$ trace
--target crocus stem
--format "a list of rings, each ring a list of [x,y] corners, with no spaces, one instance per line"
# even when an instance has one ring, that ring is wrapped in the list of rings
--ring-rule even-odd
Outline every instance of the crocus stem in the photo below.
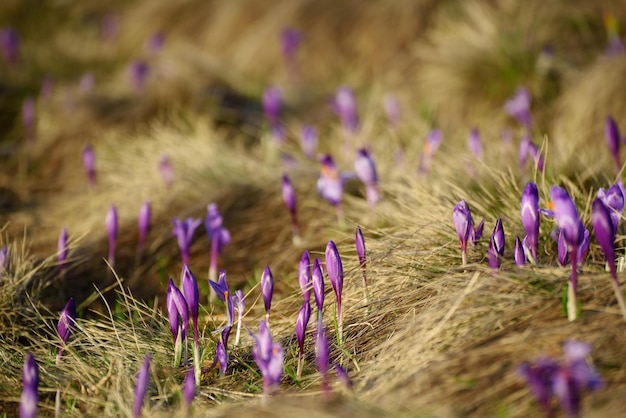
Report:
[[[621,289],[621,287],[619,283],[616,279],[613,279],[612,282],[613,288],[621,311],[624,318],[625,320],[626,318],[626,304],[624,300],[624,295]]]
[[[61,393],[60,388],[56,390],[55,405],[55,418],[57,418],[60,416],[61,402]],[[56,360],[56,365],[59,366],[62,350],[60,347]]]
[[[292,233],[293,237],[292,239],[294,244],[299,244],[300,242],[299,227],[297,218],[296,214],[292,214]]]
[[[196,341],[194,341],[194,370],[196,385],[198,386],[200,385],[201,373],[201,361],[200,356],[199,343]]]
[[[466,251],[464,250],[462,250],[462,266],[466,266],[467,263],[466,258]]]
[[[572,269],[570,280],[568,283],[568,292],[567,303],[568,321],[574,321],[577,317],[577,261],[577,248],[573,248],[570,252],[570,254]]]
[[[241,311],[238,316],[237,330],[236,331],[235,341],[234,345],[237,346],[239,346],[240,339],[241,333],[242,322],[242,318]]]
[[[301,377],[304,361],[304,357],[303,352],[300,352],[299,354],[297,370],[297,378],[300,379]]]
[[[337,311],[338,331],[338,340],[340,347],[343,341],[343,314],[342,309],[341,302],[339,299],[337,306]]]
[[[269,330],[270,326],[270,320],[269,322],[270,317],[270,313],[271,312],[267,311],[265,317],[266,324]]]
[[[179,326],[179,331],[174,344],[174,356],[173,367],[178,367],[180,364],[182,350],[181,339],[181,335],[180,328]]]

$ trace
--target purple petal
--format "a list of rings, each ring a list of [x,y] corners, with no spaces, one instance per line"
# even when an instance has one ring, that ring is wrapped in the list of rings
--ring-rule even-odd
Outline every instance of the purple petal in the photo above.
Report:
[[[269,266],[266,266],[262,274],[261,279],[261,291],[264,302],[266,312],[270,312],[274,288],[274,279]]]
[[[135,387],[133,409],[133,417],[137,418],[141,416],[141,411],[143,404],[145,396],[148,390],[150,375],[149,376],[151,356],[150,353],[146,353],[144,360],[138,374]]]
[[[302,292],[303,298],[306,302],[310,299],[311,287],[311,277],[310,256],[308,251],[304,251],[301,257],[299,265],[299,284]]]
[[[37,411],[39,376],[38,366],[32,353],[29,353],[26,357],[23,368],[22,377],[23,387],[20,400],[19,409],[19,414],[20,418],[35,418],[37,414]]]
[[[325,295],[324,286],[324,282],[323,273],[321,265],[321,262],[319,258],[315,258],[313,265],[312,272],[312,282],[315,301],[319,312],[321,312],[323,308]]]

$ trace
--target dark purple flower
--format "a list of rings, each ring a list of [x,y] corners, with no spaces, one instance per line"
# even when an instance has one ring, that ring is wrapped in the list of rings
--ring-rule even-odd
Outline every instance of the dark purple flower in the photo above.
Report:
[[[357,225],[355,236],[355,247],[362,273],[364,287],[366,295],[366,305],[367,303],[367,286],[366,265],[367,261],[366,254],[366,250],[364,238],[360,227]]]
[[[302,126],[300,136],[300,142],[302,150],[304,154],[307,158],[314,159],[316,155],[317,146],[318,142],[318,133],[315,127],[311,126]]]
[[[609,211],[614,228],[616,232],[618,228],[621,217],[622,211],[623,213],[625,199],[624,198],[623,191],[619,184],[613,184],[605,193],[604,189],[600,188],[596,196],[601,199]]]
[[[269,317],[274,288],[274,279],[269,266],[266,266],[262,274],[261,279],[261,291],[265,307],[266,313],[266,321],[269,326]]]
[[[367,202],[373,208],[379,199],[378,186],[378,178],[375,164],[373,159],[365,147],[356,151],[355,168],[357,177],[365,184],[366,188]]]
[[[325,254],[325,263],[328,277],[336,296],[337,308],[337,320],[339,339],[340,343],[343,339],[342,332],[343,315],[342,306],[342,295],[344,276],[341,258],[334,242],[332,240],[327,243]]]
[[[17,32],[14,28],[10,27],[5,27],[0,30],[0,50],[2,53],[4,60],[8,63],[12,65],[16,64],[19,58],[19,53],[20,45],[19,36]]]
[[[323,273],[321,265],[321,262],[319,258],[315,258],[313,265],[312,272],[312,282],[315,301],[318,309],[318,314],[321,318],[325,295],[324,286],[324,282]]]
[[[108,261],[111,266],[115,265],[114,264],[116,243],[117,239],[118,231],[118,219],[117,210],[115,205],[111,205],[106,217],[106,227],[108,235],[109,247]]]
[[[174,178],[174,174],[173,167],[167,154],[161,154],[159,161],[159,170],[161,177],[165,184],[169,187],[173,182]]]
[[[183,398],[188,409],[191,405],[195,396],[196,388],[194,373],[192,369],[190,369],[185,376],[182,389]]]
[[[550,190],[550,194],[556,221],[559,228],[562,231],[569,250],[576,249],[583,241],[584,228],[580,220],[577,209],[567,192],[559,186],[552,186]]]
[[[260,320],[258,335],[250,333],[256,342],[252,350],[253,357],[263,377],[264,394],[267,396],[273,393],[279,386],[283,371],[284,350],[280,343],[274,343],[270,332],[265,322]]]
[[[36,118],[36,104],[34,99],[30,95],[24,99],[22,107],[22,120],[24,128],[25,134],[25,138],[27,142],[32,142],[35,140]]]
[[[181,254],[183,264],[188,264],[190,255],[190,247],[195,229],[201,224],[201,221],[188,218],[183,221],[177,218],[172,219],[173,229],[173,233],[177,239],[177,240]]]
[[[462,264],[466,265],[466,254],[467,244],[473,227],[472,224],[473,223],[470,209],[465,200],[462,199],[453,209],[453,221],[461,245],[462,257]]]
[[[225,346],[221,339],[217,343],[215,357],[216,355],[216,360],[219,365],[221,371],[224,375],[227,373],[228,357]]]
[[[58,260],[60,272],[64,270],[69,251],[67,243],[68,239],[68,235],[67,228],[63,227],[60,233],[58,241]]]
[[[610,273],[614,280],[617,280],[617,274],[616,269],[614,243],[616,234],[610,214],[608,209],[600,198],[596,198],[593,202],[591,220],[595,237],[603,252],[606,260],[609,266]]]
[[[339,171],[330,155],[325,155],[320,159],[321,167],[321,173],[317,183],[317,188],[320,196],[330,202],[334,206],[338,207],[341,203],[343,190],[343,186]]]
[[[165,42],[165,35],[163,31],[158,31],[151,36],[146,42],[145,46],[145,50],[151,55],[156,55],[162,48]]]
[[[334,367],[337,378],[348,390],[352,390],[353,388],[353,384],[346,370],[337,363],[335,363]]]
[[[538,243],[540,222],[539,211],[539,199],[538,190],[536,184],[532,182],[528,182],[521,197],[520,214],[523,227],[526,233],[532,257],[534,263],[536,263],[537,257]]]
[[[61,312],[57,326],[57,330],[61,343],[59,347],[57,358],[57,364],[62,356],[63,349],[65,345],[69,339],[73,327],[74,327],[76,316],[76,309],[74,300],[71,296],[64,308]]]
[[[141,415],[141,410],[143,406],[144,399],[147,392],[150,378],[149,371],[150,373],[150,365],[151,357],[150,353],[146,353],[144,360],[138,373],[135,387],[133,409],[133,418],[139,418]]]
[[[298,378],[300,379],[304,360],[304,346],[306,333],[306,329],[310,318],[311,313],[311,309],[309,300],[305,300],[303,304],[298,313],[296,322],[295,331],[297,341],[299,349],[299,357],[297,373]]]
[[[519,367],[518,372],[525,380],[531,391],[539,404],[545,412],[547,416],[552,416],[552,411],[551,400],[553,397],[553,383],[555,375],[559,368],[559,364],[551,358],[541,358],[536,360],[534,364],[526,362]]]
[[[327,397],[330,393],[330,388],[328,380],[329,362],[330,353],[328,341],[325,328],[320,317],[318,320],[317,329],[317,333],[315,345],[315,358],[318,372],[322,375],[322,389]]]
[[[133,87],[136,92],[141,92],[144,88],[146,82],[150,72],[150,67],[145,61],[141,60],[133,60],[129,65],[128,70],[128,75],[131,83]]]
[[[94,151],[91,145],[86,145],[83,150],[83,164],[89,183],[91,187],[95,187],[96,183],[95,157]]]
[[[150,228],[151,214],[151,206],[149,201],[145,201],[142,205],[138,217],[139,244],[139,248],[143,248]]]
[[[519,236],[516,236],[514,247],[514,256],[515,262],[517,266],[524,266],[526,263],[526,257],[523,245],[521,240],[520,240]]]
[[[26,357],[23,368],[22,376],[23,386],[20,400],[19,413],[20,418],[35,418],[37,414],[37,410],[39,377],[38,366],[32,353],[29,353]]]
[[[620,148],[621,138],[619,130],[616,122],[611,116],[607,116],[605,123],[605,137],[610,151],[616,166],[617,171],[619,172],[621,168],[620,154]]]
[[[331,105],[332,108],[340,119],[343,128],[346,133],[350,135],[355,135],[359,129],[359,120],[356,105],[356,99],[353,92],[349,87],[344,85],[338,88]]]
[[[384,108],[389,122],[392,127],[397,127],[401,119],[401,115],[400,106],[396,98],[393,94],[389,93],[384,96],[383,103]]]
[[[310,300],[311,286],[311,267],[310,256],[308,251],[304,251],[301,257],[299,264],[299,284],[302,291],[303,299],[306,301]]]
[[[469,150],[473,154],[475,158],[480,159],[482,158],[482,145],[480,135],[478,129],[474,128],[469,133],[467,141]]]
[[[504,110],[526,129],[528,131],[530,131],[532,120],[530,109],[531,103],[531,98],[530,93],[526,87],[518,87],[515,93],[511,98],[507,100],[504,106]]]
[[[209,280],[215,281],[217,277],[217,267],[218,257],[222,252],[224,247],[230,243],[231,239],[229,231],[223,227],[223,218],[217,207],[217,204],[212,203],[207,206],[207,215],[204,222],[206,232],[211,243],[211,256],[209,272]]]

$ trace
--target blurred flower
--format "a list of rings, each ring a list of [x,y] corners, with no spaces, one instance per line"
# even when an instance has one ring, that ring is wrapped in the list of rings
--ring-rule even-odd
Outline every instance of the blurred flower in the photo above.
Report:
[[[30,95],[24,99],[22,107],[22,120],[24,128],[26,141],[31,143],[35,140],[36,130],[36,104],[34,99]]]
[[[303,39],[302,33],[298,30],[294,28],[288,27],[283,30],[280,35],[281,41],[281,50],[284,57],[286,61],[290,61],[294,59],[298,48],[301,43]]]
[[[67,259],[69,250],[67,244],[68,239],[68,235],[67,228],[63,227],[59,236],[58,243],[58,259],[59,269],[62,273],[65,268],[65,264]]]
[[[367,202],[373,208],[379,200],[378,185],[378,178],[375,163],[369,152],[364,147],[356,151],[355,169],[357,177],[365,184],[366,188]]]
[[[293,239],[296,243],[299,239],[299,229],[297,217],[296,206],[296,197],[295,190],[292,184],[287,175],[283,173],[282,178],[282,196],[285,203],[290,214],[292,223],[292,227]]]
[[[518,154],[519,158],[519,162],[520,170],[524,172],[526,165],[526,163],[529,152],[531,140],[529,135],[524,135],[520,142]]]
[[[343,327],[342,297],[343,283],[344,279],[343,268],[341,258],[334,242],[332,240],[327,243],[325,254],[325,263],[328,277],[332,287],[336,296],[337,308],[337,314],[338,338],[340,344],[343,339],[343,335],[342,331]]]
[[[128,71],[128,75],[131,83],[135,91],[139,93],[143,90],[148,77],[150,72],[150,67],[145,61],[141,60],[134,60],[129,64]]]
[[[311,265],[309,252],[305,250],[302,255],[299,264],[299,284],[302,292],[303,298],[306,302],[310,300],[311,287]]]
[[[174,366],[176,367],[180,364],[181,348],[184,347],[185,353],[185,363],[187,360],[187,339],[189,318],[187,302],[181,292],[175,285],[172,278],[169,278],[168,287],[166,295],[166,304],[170,326],[174,344]]]
[[[106,217],[106,227],[108,235],[109,247],[108,261],[111,266],[114,266],[115,260],[115,254],[116,244],[118,233],[118,217],[117,210],[115,205],[111,205]]]
[[[519,237],[520,236],[516,236],[515,240],[514,249],[514,256],[515,262],[518,267],[524,266],[526,263],[526,258],[522,242]]]
[[[95,78],[93,73],[91,72],[86,72],[81,78],[79,84],[79,90],[83,93],[88,93],[92,91],[95,84]]]
[[[340,119],[344,131],[349,135],[355,135],[359,129],[359,120],[356,105],[356,99],[352,90],[350,87],[344,85],[339,87],[331,104],[331,107]]]
[[[141,254],[143,250],[148,233],[150,228],[151,214],[151,206],[149,201],[145,201],[142,205],[139,212],[138,219],[138,231],[139,235],[138,246],[138,253]]]
[[[501,132],[501,139],[503,144],[507,150],[513,147],[513,135],[512,131],[508,128],[503,128]]]
[[[237,328],[235,340],[235,346],[239,345],[241,329],[243,316],[245,309],[245,296],[242,290],[236,290],[233,299],[234,308],[238,314],[237,324]]]
[[[622,213],[624,208],[625,200],[622,189],[619,184],[613,184],[606,192],[601,188],[598,190],[597,197],[601,199],[609,211],[614,230],[617,232]]]
[[[83,164],[89,183],[90,187],[95,187],[96,183],[95,157],[94,151],[91,145],[86,145],[83,150]]]
[[[11,65],[15,65],[19,59],[20,51],[20,43],[19,36],[16,30],[9,26],[7,26],[0,29],[0,50],[5,61]]]
[[[206,232],[211,243],[211,256],[209,272],[209,280],[215,281],[217,277],[218,257],[222,252],[224,247],[230,243],[231,239],[229,231],[223,227],[223,217],[219,211],[216,203],[212,203],[207,206],[207,214],[204,223]]]
[[[616,234],[609,210],[600,198],[596,198],[592,204],[592,209],[591,220],[595,237],[603,252],[611,274],[614,280],[617,280],[617,276],[615,260],[615,254],[614,243]]]
[[[348,390],[352,390],[353,388],[353,384],[351,380],[348,375],[347,371],[337,363],[335,363],[334,367],[337,378]]]
[[[296,322],[295,331],[297,341],[299,349],[299,353],[297,373],[298,378],[300,378],[304,361],[304,346],[305,342],[306,330],[310,317],[311,313],[311,309],[309,300],[305,300],[303,304],[298,313]]]
[[[119,30],[120,23],[117,15],[113,14],[109,14],[104,17],[102,22],[101,29],[101,36],[104,41],[113,41],[117,37]]]
[[[473,154],[475,158],[480,160],[482,157],[482,145],[480,136],[479,132],[477,128],[473,128],[469,133],[467,141],[469,150]]]
[[[194,373],[192,369],[188,369],[190,370],[186,373],[182,388],[183,398],[187,407],[190,408],[192,403],[195,396],[196,388]]]
[[[425,174],[429,172],[431,168],[433,158],[441,143],[443,136],[441,130],[435,129],[430,131],[426,138],[420,160],[419,172]]]
[[[488,252],[489,264],[492,269],[498,269],[500,266],[500,258],[504,256],[505,242],[505,236],[504,232],[501,218],[497,218],[495,226],[490,240]]]
[[[3,275],[7,270],[9,262],[8,251],[8,247],[4,244],[0,249],[0,275]]]
[[[626,52],[626,48],[623,42],[620,38],[619,33],[619,28],[618,21],[614,14],[607,11],[604,16],[604,23],[607,35],[607,43],[605,49],[605,53],[608,55],[618,55],[622,54]]]
[[[199,304],[199,291],[197,281],[195,277],[192,273],[187,264],[186,263],[183,267],[181,285],[183,295],[187,303],[189,315],[192,319],[194,335],[194,366],[196,382],[196,386],[200,384],[201,364],[199,349],[199,333],[198,326]]]
[[[315,302],[318,309],[318,316],[321,317],[323,308],[325,295],[324,285],[323,270],[322,272],[321,262],[319,258],[315,258],[313,265],[312,272],[312,282]]]
[[[272,299],[273,295],[274,287],[274,279],[269,266],[266,266],[262,274],[261,279],[261,291],[265,307],[266,313],[266,322],[269,327],[269,319]]]
[[[605,123],[605,137],[607,141],[608,146],[612,156],[617,170],[619,172],[621,168],[620,154],[620,147],[621,139],[618,127],[616,122],[611,116],[607,116]]]
[[[173,233],[177,239],[177,240],[181,254],[183,264],[188,264],[190,255],[190,247],[195,229],[201,224],[201,221],[188,218],[183,221],[177,218],[172,219],[173,227]]]
[[[395,128],[397,127],[400,121],[401,117],[401,113],[399,104],[396,97],[393,94],[389,93],[384,96],[383,103],[384,108],[390,125]]]
[[[58,364],[61,358],[64,346],[68,341],[75,323],[76,317],[76,309],[74,300],[71,296],[64,308],[61,312],[57,326],[57,332],[61,341],[59,346],[56,363]]]
[[[553,384],[554,377],[559,368],[558,363],[550,358],[538,358],[533,365],[525,361],[518,369],[519,375],[526,380],[526,382],[537,401],[548,417],[553,415],[551,400],[554,397]]]
[[[174,178],[174,174],[173,167],[167,154],[163,153],[165,154],[161,154],[159,161],[159,170],[161,177],[165,184],[169,187],[173,182]]]
[[[54,81],[51,76],[46,76],[42,81],[40,92],[40,98],[45,100],[51,97],[54,90]]]
[[[532,142],[529,142],[528,147],[528,152],[530,156],[532,156],[533,160],[538,171],[542,173],[544,172],[544,167],[545,165],[543,157],[541,153],[541,151],[537,145]]]
[[[271,395],[279,386],[283,371],[284,350],[280,343],[274,343],[270,332],[265,322],[262,319],[259,323],[258,334],[250,333],[255,342],[252,352],[253,357],[263,377],[264,396]]]
[[[332,205],[336,207],[340,206],[342,198],[343,188],[342,180],[333,159],[330,155],[325,155],[320,159],[321,167],[321,173],[317,183],[317,189],[320,196],[328,201]]]
[[[521,219],[524,230],[525,230],[532,257],[531,260],[535,265],[537,260],[537,255],[540,224],[539,209],[539,199],[538,190],[536,184],[532,182],[528,182],[521,197],[520,212]]]
[[[145,47],[146,52],[151,55],[156,55],[162,48],[165,42],[165,35],[163,31],[158,31],[151,36],[146,42]]]
[[[531,104],[531,97],[530,93],[526,87],[520,86],[516,90],[514,95],[505,102],[504,110],[529,132],[531,128],[532,120],[530,108]]]
[[[302,150],[304,154],[307,158],[314,159],[316,155],[316,153],[318,142],[318,133],[315,127],[306,125],[303,125],[301,129],[300,138],[300,142]]]
[[[330,388],[328,380],[329,360],[330,352],[325,328],[320,317],[318,320],[317,329],[317,333],[315,345],[315,358],[318,372],[322,375],[322,390],[326,396],[330,396]]]
[[[283,105],[283,98],[279,89],[274,86],[269,86],[264,91],[262,99],[263,110],[271,131],[275,139],[281,143],[284,139],[284,130],[282,127],[280,120],[280,116]]]
[[[138,373],[135,387],[133,409],[133,418],[139,418],[141,415],[141,410],[143,406],[144,399],[147,392],[150,378],[149,371],[150,373],[150,365],[151,357],[150,353],[146,353],[144,360]]]
[[[361,269],[362,275],[365,294],[365,300],[366,306],[368,303],[367,281],[366,270],[366,263],[367,263],[365,242],[363,234],[359,226],[357,226],[355,234],[355,246],[357,255]]]
[[[23,387],[20,400],[19,409],[19,414],[20,418],[35,418],[37,414],[37,411],[39,376],[38,366],[32,353],[29,353],[26,357],[23,368],[22,377]]]

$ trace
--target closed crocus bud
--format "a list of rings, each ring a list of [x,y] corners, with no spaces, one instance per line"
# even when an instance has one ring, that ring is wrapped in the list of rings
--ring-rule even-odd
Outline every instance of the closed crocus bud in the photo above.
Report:
[[[35,418],[37,414],[38,391],[39,377],[38,366],[32,353],[29,353],[26,357],[22,374],[23,386],[19,408],[19,414],[20,418]]]
[[[619,152],[620,152],[620,145],[621,139],[618,127],[615,121],[611,116],[607,116],[605,123],[605,136],[607,143],[615,164],[618,173],[621,168],[621,164]]]
[[[482,159],[482,145],[480,135],[478,129],[474,127],[470,132],[467,139],[468,143],[468,147],[471,153],[478,159]]]
[[[168,317],[174,341],[176,341],[178,333],[178,318],[180,315],[181,321],[181,338],[184,342],[187,336],[187,334],[189,319],[189,308],[186,299],[180,290],[176,287],[172,278],[170,278],[168,284],[168,288],[166,296],[166,301],[168,313]]]
[[[560,230],[559,232],[557,242],[557,260],[559,264],[563,267],[567,266],[569,263],[569,254],[564,234]]]
[[[280,115],[282,107],[282,95],[279,89],[274,86],[270,86],[264,91],[262,101],[264,113],[271,127],[279,124],[280,120]]]
[[[313,265],[312,272],[312,282],[315,302],[318,309],[319,316],[321,316],[324,303],[325,294],[324,287],[324,282],[323,273],[321,265],[321,262],[319,258],[315,258]]]
[[[274,279],[269,266],[266,266],[262,274],[261,279],[261,291],[265,307],[266,313],[266,321],[269,326],[269,315],[271,307],[271,303],[273,295],[274,287]]]
[[[150,378],[149,371],[150,373],[150,365],[151,357],[150,353],[146,353],[144,360],[138,373],[135,387],[133,409],[133,417],[137,418],[141,416],[141,410],[143,406],[144,399],[147,392]]]
[[[362,273],[363,281],[366,297],[366,305],[367,303],[367,287],[366,264],[367,261],[366,256],[366,250],[364,238],[361,228],[357,226],[355,236],[355,247]]]
[[[299,284],[302,292],[303,298],[306,301],[310,300],[311,286],[311,277],[310,256],[308,251],[304,251],[301,257],[299,264]]]
[[[595,237],[603,252],[611,274],[614,280],[617,280],[617,275],[615,261],[615,251],[614,249],[615,233],[609,210],[605,205],[600,198],[596,198],[592,204],[592,211],[591,220]]]
[[[335,243],[331,240],[327,244],[325,252],[326,268],[329,280],[336,296],[338,308],[338,317],[341,317],[341,311],[342,293],[344,276],[343,273],[343,268],[341,259]]]
[[[375,164],[373,159],[369,153],[365,148],[357,150],[355,162],[355,170],[357,176],[366,186],[367,203],[373,208],[378,201],[379,197],[377,188],[378,182],[378,178]]]
[[[318,142],[318,134],[316,128],[312,126],[302,126],[300,134],[300,142],[302,150],[305,156],[310,159],[314,159],[316,155],[317,146]]]
[[[351,135],[355,135],[359,129],[359,121],[356,104],[356,99],[353,92],[349,87],[344,85],[338,88],[331,106],[340,119],[344,131]]]
[[[109,245],[109,249],[108,260],[110,265],[113,266],[114,264],[116,243],[118,232],[118,219],[117,210],[115,205],[111,205],[106,217],[106,227],[108,235]]]
[[[178,312],[173,296],[173,289],[175,286],[171,277],[168,283],[168,288],[166,294],[166,305],[170,327],[171,332],[173,337],[173,340],[175,343],[178,337],[179,326],[179,322],[178,320],[179,316]],[[187,309],[184,310],[187,312]]]
[[[187,304],[189,314],[194,324],[194,328],[196,328],[198,319],[199,309],[199,291],[197,281],[195,277],[187,265],[184,265],[183,269],[182,286],[182,292]]]
[[[150,67],[145,61],[141,60],[136,60],[131,62],[128,68],[128,75],[131,83],[133,87],[136,92],[141,92],[144,87],[150,72]]]
[[[91,187],[95,187],[96,183],[95,157],[94,151],[91,145],[87,145],[83,150],[83,163],[85,171],[87,175],[88,180]]]
[[[330,388],[328,380],[329,360],[330,353],[326,331],[321,319],[319,318],[317,326],[317,335],[315,345],[315,358],[318,372],[322,375],[322,389],[326,397],[330,395]]]
[[[69,250],[67,244],[68,239],[68,235],[67,228],[63,227],[59,236],[58,243],[58,258],[59,268],[62,272],[64,269],[66,260],[67,260]]]
[[[216,348],[216,354],[215,352],[217,362],[219,365],[221,371],[224,375],[227,373],[228,357],[225,346],[222,340],[218,340]]]
[[[538,242],[540,224],[539,209],[539,199],[538,190],[536,184],[532,182],[528,182],[525,188],[521,198],[520,213],[522,224],[528,238],[528,241],[533,259],[535,263],[537,259]]]
[[[617,231],[623,210],[625,201],[622,189],[619,184],[613,184],[605,193],[604,189],[600,188],[596,196],[601,199],[609,211],[615,232]]]
[[[75,321],[76,317],[76,309],[74,299],[70,298],[61,312],[57,326],[57,330],[61,343],[58,353],[57,358],[57,362],[60,360],[63,350],[64,345],[66,344],[70,337],[71,331],[74,326]]]
[[[515,262],[518,267],[524,266],[526,263],[526,258],[522,242],[519,237],[520,236],[516,236],[514,246],[514,256]]]
[[[488,250],[488,258],[489,264],[492,269],[497,269],[500,267],[500,263],[498,251],[496,241],[495,234],[495,230],[490,239]]]
[[[470,234],[472,230],[472,216],[469,207],[463,198],[453,209],[453,222],[461,245],[462,257],[462,264],[466,265],[466,252],[468,240],[470,238]]]
[[[182,389],[183,398],[188,409],[191,405],[195,396],[196,387],[193,369],[189,369],[185,376]]]
[[[495,249],[500,256],[504,256],[505,242],[505,235],[503,227],[502,218],[497,218],[493,233]]]
[[[309,300],[305,300],[303,304],[298,313],[295,330],[296,337],[299,349],[298,367],[297,372],[297,376],[300,377],[301,375],[304,359],[304,346],[307,326],[310,319],[311,309]]]
[[[151,206],[149,201],[145,201],[141,206],[138,218],[139,243],[141,248],[145,244],[146,238],[150,228],[151,214]]]
[[[0,30],[0,50],[2,53],[4,60],[8,63],[12,65],[16,64],[19,59],[19,36],[17,32],[14,28],[10,27],[5,27]]]
[[[518,87],[515,93],[511,98],[507,100],[503,109],[519,123],[529,131],[531,126],[532,121],[530,109],[531,101],[530,93],[526,87]]]

